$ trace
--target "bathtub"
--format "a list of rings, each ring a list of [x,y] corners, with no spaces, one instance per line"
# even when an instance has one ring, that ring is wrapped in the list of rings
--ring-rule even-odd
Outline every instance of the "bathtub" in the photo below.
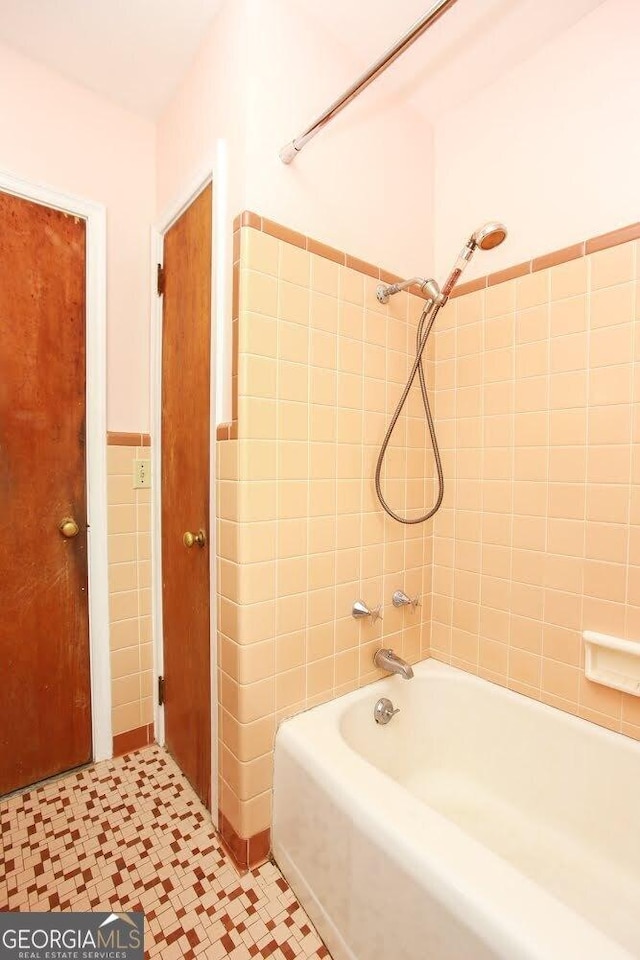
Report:
[[[272,843],[275,858],[336,960],[620,960],[640,957],[640,744],[430,659],[416,666],[413,681],[390,677],[282,723],[276,738]],[[389,697],[400,711],[386,727],[374,723],[373,706],[380,696]]]

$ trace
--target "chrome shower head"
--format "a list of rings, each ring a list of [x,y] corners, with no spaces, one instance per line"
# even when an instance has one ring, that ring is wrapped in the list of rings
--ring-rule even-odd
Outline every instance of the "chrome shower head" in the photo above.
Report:
[[[471,240],[473,244],[483,250],[489,250],[501,244],[505,239],[507,235],[507,231],[505,226],[498,222],[488,222],[481,227],[472,235]]]
[[[446,303],[454,287],[458,283],[463,272],[477,248],[484,250],[491,250],[503,242],[508,234],[506,228],[501,222],[488,222],[473,233],[461,251],[450,275],[442,288],[442,297],[441,304]]]

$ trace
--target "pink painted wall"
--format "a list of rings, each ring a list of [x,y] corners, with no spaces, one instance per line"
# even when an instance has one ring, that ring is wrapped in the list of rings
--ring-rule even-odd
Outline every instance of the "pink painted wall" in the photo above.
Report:
[[[228,156],[228,181],[225,193],[227,235],[232,218],[243,209],[251,209],[317,239],[407,276],[428,271],[432,262],[432,138],[430,129],[379,81],[330,126],[288,167],[278,157],[279,149],[355,79],[351,56],[323,37],[295,6],[282,0],[226,0],[181,85],[160,118],[157,139],[157,214],[159,218],[180,203],[205,169],[215,166],[216,142],[224,141]],[[218,322],[218,421],[230,418],[229,309]],[[231,261],[228,253],[222,295],[230,301]]]
[[[216,224],[221,216],[225,236],[214,239],[216,333],[213,345],[215,370],[216,422],[223,422],[231,418],[231,297],[232,276],[231,245],[233,217],[244,207],[246,73],[245,0],[233,0],[223,5],[203,40],[197,55],[174,96],[159,118],[157,129],[156,169],[157,173],[156,223],[163,223],[186,199],[203,175],[214,170],[214,201]],[[226,162],[224,172],[220,168],[219,144],[223,145]]]
[[[432,186],[433,152],[431,130],[386,81],[390,74],[383,75],[310,142],[290,166],[283,165],[278,156],[281,147],[301,132],[355,80],[360,70],[354,67],[353,55],[335,43],[329,42],[294,3],[278,0],[266,4],[258,0],[249,0],[251,31],[249,37],[249,61],[252,67],[248,81],[247,118],[247,206],[312,236],[406,276],[427,272],[432,264]]]
[[[435,125],[435,239],[437,276],[443,278],[467,235],[486,219],[503,219],[511,232],[508,241],[488,257],[477,255],[465,279],[490,272],[638,220],[640,215],[640,136],[636,122],[640,76],[638,41],[640,34],[640,4],[635,0],[607,0],[600,6],[493,85],[487,87]]]
[[[34,180],[58,190],[106,204],[108,222],[108,429],[116,431],[149,431],[149,230],[154,216],[155,194],[154,175],[155,153],[154,125],[120,108],[0,44],[0,88],[5,92],[0,99],[0,168],[19,177]]]
[[[157,181],[156,214],[158,218],[184,201],[186,192],[206,169],[212,170],[216,159],[216,142],[225,139],[231,160],[229,173],[228,206],[234,211],[229,213],[231,220],[243,202],[246,63],[245,0],[229,0],[222,7],[203,40],[196,57],[173,97],[159,118],[157,129]]]
[[[228,140],[230,170],[229,217],[247,207],[355,255],[406,274],[424,271],[432,260],[430,220],[432,205],[432,143],[430,130],[396,97],[386,95],[383,78],[335,121],[288,167],[277,158],[280,148],[355,79],[352,58],[336,45],[327,41],[293,4],[280,0],[226,0],[179,91],[161,117],[158,130],[158,213],[175,203],[214,155],[216,138]]]

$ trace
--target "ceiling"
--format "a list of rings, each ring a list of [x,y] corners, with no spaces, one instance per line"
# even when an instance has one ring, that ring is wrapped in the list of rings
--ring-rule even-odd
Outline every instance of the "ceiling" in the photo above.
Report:
[[[109,98],[135,113],[152,118],[157,116],[171,96],[194,56],[203,34],[223,0],[0,0],[0,40],[27,56],[44,64],[71,80]]]
[[[536,53],[543,45],[606,0],[457,0],[453,7],[439,18],[375,84],[380,94],[397,97],[398,93],[427,120],[432,122],[502,76],[520,62]],[[315,0],[289,0],[350,51],[354,64],[354,80],[410,29],[433,5],[433,0],[397,0],[391,5],[388,0],[338,0],[322,4]]]
[[[193,57],[204,32],[224,0],[1,0],[0,39],[25,55],[137,113],[154,119],[172,94]],[[434,120],[538,50],[546,42],[604,1],[600,0],[460,0],[376,82],[377,96],[399,95],[426,119]],[[352,59],[354,79],[386,50],[429,8],[433,0],[327,0],[281,0],[304,14]]]

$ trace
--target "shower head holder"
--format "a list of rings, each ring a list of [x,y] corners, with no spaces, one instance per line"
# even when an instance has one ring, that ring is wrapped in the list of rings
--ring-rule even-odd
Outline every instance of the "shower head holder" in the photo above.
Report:
[[[383,304],[387,304],[392,296],[415,285],[419,288],[422,293],[426,295],[428,299],[437,304],[441,298],[440,288],[435,280],[419,277],[415,277],[405,281],[392,284],[391,285],[379,284],[376,289],[376,296],[379,302]]]

